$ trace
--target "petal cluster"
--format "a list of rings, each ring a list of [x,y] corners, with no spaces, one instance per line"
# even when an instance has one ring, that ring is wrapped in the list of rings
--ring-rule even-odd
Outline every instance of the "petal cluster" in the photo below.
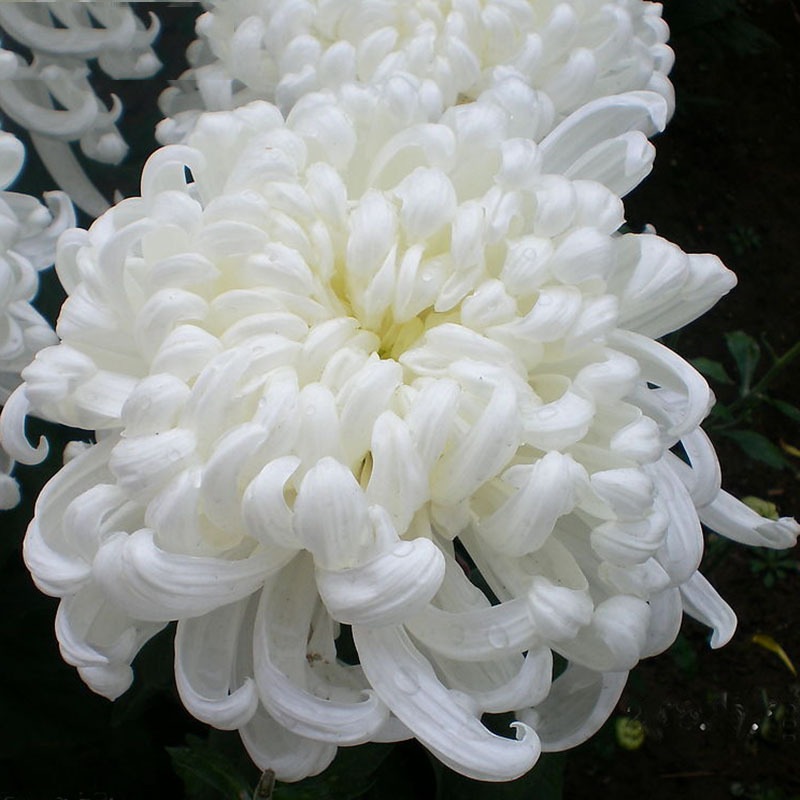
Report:
[[[17,123],[30,131],[32,141],[43,162],[59,185],[69,192],[74,202],[90,214],[97,215],[109,206],[87,177],[68,143],[77,141],[84,156],[105,164],[118,164],[127,153],[127,146],[115,125],[122,112],[122,103],[112,94],[112,107],[107,109],[90,85],[90,61],[95,60],[100,69],[111,78],[147,78],[162,66],[151,47],[159,29],[157,17],[151,13],[149,27],[145,27],[126,2],[28,2],[0,4],[0,32],[31,50],[31,63],[18,54],[0,47],[0,109]]]
[[[446,0],[323,2],[316,0],[209,0],[197,23],[198,38],[186,52],[191,67],[182,77],[182,86],[173,86],[162,95],[161,108],[168,118],[158,127],[161,142],[178,142],[190,128],[199,110],[227,110],[256,99],[268,99],[286,112],[305,94],[351,82],[376,83],[402,71],[420,78],[429,102],[447,107],[475,97],[509,75],[515,75],[537,90],[538,121],[531,135],[539,139],[560,120],[590,100],[634,90],[651,89],[673,103],[672,87],[666,77],[674,61],[659,3],[619,0],[602,4],[580,0],[536,0]]]
[[[56,270],[69,296],[58,322],[59,345],[41,350],[5,410],[4,436],[15,457],[34,459],[18,423],[30,409],[60,423],[96,430],[97,443],[67,464],[44,489],[26,538],[24,556],[40,589],[61,598],[56,627],[63,656],[95,691],[113,698],[129,687],[134,654],[167,621],[177,620],[175,674],[182,701],[198,719],[239,732],[254,761],[290,781],[324,770],[339,746],[416,737],[447,765],[475,779],[509,780],[529,770],[542,750],[561,750],[586,739],[612,711],[632,666],[672,643],[684,611],[713,627],[715,647],[733,634],[734,614],[697,571],[702,552],[701,522],[748,545],[789,546],[799,531],[794,520],[765,521],[720,490],[717,458],[699,426],[713,399],[701,375],[654,339],[699,315],[732,287],[735,278],[711,255],[692,256],[653,234],[620,234],[623,195],[647,174],[653,157],[646,135],[663,126],[670,108],[661,93],[637,91],[589,102],[541,137],[538,92],[516,74],[498,81],[477,99],[432,116],[423,80],[404,72],[372,85],[349,84],[299,98],[287,117],[264,101],[201,116],[188,143],[157,150],[144,168],[141,197],[123,200],[84,230],[62,236]],[[511,736],[493,734],[480,721],[483,713],[514,712]],[[342,661],[342,642],[351,636],[359,663]],[[491,592],[472,583],[465,567],[477,567]],[[568,659],[567,670],[554,678],[553,652]]]
[[[19,373],[33,358],[37,351],[58,341],[52,328],[31,304],[39,285],[38,272],[53,264],[57,235],[75,223],[72,209],[66,196],[59,192],[46,193],[47,208],[34,198],[24,194],[7,191],[21,170],[25,153],[22,143],[10,133],[0,131],[0,403],[4,403],[20,381]],[[16,483],[9,477],[13,464],[5,452],[0,449],[0,508],[14,507],[19,499]]]

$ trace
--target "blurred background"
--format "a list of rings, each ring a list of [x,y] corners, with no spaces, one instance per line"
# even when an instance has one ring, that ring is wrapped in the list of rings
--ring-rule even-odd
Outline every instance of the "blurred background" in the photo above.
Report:
[[[765,515],[800,515],[800,359],[793,361],[800,338],[800,253],[798,123],[800,104],[800,10],[794,0],[665,0],[677,62],[673,75],[678,109],[666,133],[658,137],[655,172],[626,199],[629,229],[639,232],[647,223],[689,252],[715,252],[739,276],[739,287],[701,319],[666,342],[705,373],[719,400],[706,425],[723,463],[723,485]],[[546,757],[529,776],[508,784],[478,784],[435,764],[416,743],[346,749],[323,777],[274,789],[274,798],[398,798],[593,798],[597,797],[669,799],[682,795],[707,799],[796,800],[800,795],[797,766],[800,687],[794,665],[800,665],[800,554],[731,546],[710,534],[703,570],[740,617],[737,635],[723,650],[710,651],[707,630],[688,621],[670,651],[637,667],[612,718],[594,739],[567,755]],[[21,561],[21,543],[38,490],[57,468],[63,446],[74,435],[43,423],[31,426],[32,437],[44,432],[51,440],[51,458],[38,468],[16,468],[24,499],[18,509],[0,514],[0,643],[0,798],[35,800],[233,799],[252,796],[259,778],[234,734],[209,731],[183,711],[172,682],[171,628],[162,633],[137,657],[135,686],[114,704],[91,693],[59,655],[52,627],[57,603],[36,591]],[[184,51],[192,36],[197,3],[134,3],[139,14],[155,8],[164,26],[157,50],[165,68],[146,83],[95,76],[98,97],[118,93],[126,106],[120,127],[132,150],[124,163],[112,171],[90,163],[92,178],[109,197],[114,188],[136,195],[142,162],[156,146],[151,132],[160,118],[154,99],[185,68]],[[37,196],[54,186],[30,149],[25,172],[14,188]],[[63,298],[53,275],[44,274],[39,308],[53,321]],[[24,132],[5,119],[2,126],[26,140]]]

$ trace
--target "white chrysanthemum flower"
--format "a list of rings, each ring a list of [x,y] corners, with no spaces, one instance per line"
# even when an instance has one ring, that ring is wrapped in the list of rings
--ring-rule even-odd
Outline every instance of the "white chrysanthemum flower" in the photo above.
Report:
[[[668,105],[657,93],[639,92],[594,101],[569,117],[537,146],[530,138],[537,123],[534,91],[514,77],[429,124],[418,84],[397,76],[380,88],[354,85],[302,98],[287,118],[266,102],[201,117],[188,146],[169,146],[153,154],[142,175],[142,196],[121,202],[84,231],[62,236],[56,268],[69,295],[58,322],[59,345],[40,352],[3,414],[7,447],[22,461],[37,457],[20,433],[28,409],[61,423],[97,430],[97,444],[68,463],[43,490],[26,538],[24,555],[40,589],[62,598],[56,625],[62,653],[95,691],[114,698],[131,684],[130,664],[141,645],[168,621],[177,620],[175,674],[182,701],[196,717],[220,728],[238,729],[254,761],[288,781],[324,770],[340,745],[416,737],[447,765],[472,778],[506,781],[526,772],[544,750],[569,748],[594,732],[613,709],[632,665],[673,642],[683,610],[714,627],[714,646],[731,636],[736,617],[697,571],[703,547],[699,517],[719,532],[750,544],[788,546],[798,535],[795,521],[766,522],[720,490],[716,457],[698,426],[711,405],[709,387],[689,365],[653,339],[690,321],[731,288],[735,279],[714,256],[693,256],[655,235],[619,235],[623,194],[648,172],[653,151],[644,134],[663,125]],[[483,712],[516,713],[516,739],[494,735],[480,722]],[[456,560],[458,547],[476,563],[499,603],[471,583]],[[336,657],[343,624],[350,627],[360,663],[350,667]],[[566,671],[553,680],[553,650],[569,659]],[[669,452],[681,441],[692,466]]]
[[[429,0],[259,0],[208,0],[196,26],[199,37],[186,52],[192,67],[182,77],[183,86],[173,86],[162,94],[161,107],[167,119],[158,127],[161,142],[180,142],[201,110],[227,110],[259,98],[275,102],[286,114],[304,94],[350,82],[374,83],[398,72],[409,72],[425,82],[425,91],[444,107],[475,96],[509,75],[516,75],[538,91],[539,119],[531,137],[538,140],[565,116],[594,98],[641,89],[656,91],[673,104],[673,90],[667,77],[674,55],[666,44],[668,29],[661,17],[661,4],[637,0],[617,0],[601,3],[584,0],[449,0],[440,3]]]
[[[58,341],[49,323],[30,305],[38,289],[38,271],[53,264],[57,234],[76,222],[68,199],[59,191],[44,195],[50,210],[28,195],[5,191],[21,171],[25,155],[23,145],[11,134],[0,130],[0,404],[4,403],[20,381],[20,371],[31,361],[38,350]],[[9,477],[13,464],[5,453],[0,449],[0,509],[13,507],[20,499],[15,481]]]
[[[68,143],[78,141],[84,156],[108,164],[118,164],[124,157],[128,148],[115,124],[123,110],[119,99],[112,94],[112,107],[108,110],[95,93],[89,81],[89,61],[96,59],[100,68],[112,79],[151,77],[162,66],[151,47],[159,31],[158,19],[151,13],[149,27],[145,27],[126,2],[27,2],[22,3],[0,3],[0,33],[28,47],[33,56],[30,64],[16,53],[0,48],[0,109],[30,132],[33,145],[56,182],[69,193],[74,202],[89,214],[98,215],[108,208],[108,203],[86,176]]]

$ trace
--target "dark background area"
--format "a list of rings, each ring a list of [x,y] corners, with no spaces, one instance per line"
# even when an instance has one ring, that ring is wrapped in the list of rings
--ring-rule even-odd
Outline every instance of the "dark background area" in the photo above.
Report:
[[[668,343],[685,357],[715,359],[736,380],[736,364],[726,345],[726,334],[741,330],[758,342],[763,353],[755,374],[756,383],[770,365],[769,348],[781,355],[800,340],[800,279],[796,255],[800,253],[798,131],[800,48],[800,14],[793,0],[666,0],[665,15],[672,26],[678,110],[666,132],[658,138],[655,172],[625,202],[632,231],[648,223],[689,252],[716,252],[739,277],[738,289]],[[708,631],[689,622],[670,651],[637,667],[613,718],[595,738],[568,755],[564,777],[564,798],[677,798],[788,800],[800,797],[797,736],[800,723],[800,682],[776,654],[752,641],[755,634],[767,635],[800,665],[800,580],[795,553],[771,555],[711,539],[704,571],[740,617],[739,631],[729,645],[715,652],[707,648]],[[52,443],[50,460],[38,468],[18,468],[24,501],[15,511],[3,513],[0,545],[1,638],[4,656],[0,661],[0,797],[49,800],[232,797],[258,779],[233,733],[209,732],[182,710],[172,683],[171,629],[148,645],[137,660],[135,686],[113,705],[90,692],[59,656],[52,626],[57,602],[36,592],[20,559],[21,540],[40,486],[55,470],[67,432],[42,425]],[[557,796],[561,758],[548,758],[529,777],[504,785],[475,785],[433,765],[418,744],[347,749],[324,779],[276,790],[275,798],[427,798],[540,798]],[[779,444],[800,448],[800,424],[770,402],[752,401],[740,426],[761,433],[780,453],[784,462],[770,466],[732,437],[713,435],[723,467],[723,485],[738,496],[753,495],[775,503],[782,515],[800,515],[800,460]],[[146,85],[97,78],[98,96],[120,93],[126,108],[121,127],[132,153],[109,182],[107,168],[92,169],[101,188],[135,195],[142,161],[155,145],[151,133],[160,117],[153,104],[157,92],[182,71],[185,46],[193,37],[189,9],[164,2],[157,9],[166,29],[157,48],[166,68]],[[770,387],[770,396],[799,406],[798,361],[780,372]],[[30,151],[25,177],[15,188],[35,194],[54,187]],[[624,749],[615,730],[622,717],[643,724],[643,739],[635,750]],[[47,313],[53,318],[60,303],[53,276],[46,276]],[[710,381],[722,404],[736,403],[736,386]]]

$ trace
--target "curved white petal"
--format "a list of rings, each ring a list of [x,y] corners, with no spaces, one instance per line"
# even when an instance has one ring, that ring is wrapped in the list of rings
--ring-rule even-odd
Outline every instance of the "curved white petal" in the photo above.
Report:
[[[518,672],[506,683],[493,689],[470,692],[470,696],[483,713],[503,713],[510,709],[524,708],[541,702],[547,695],[551,688],[553,666],[552,651],[546,647],[538,647],[528,651]]]
[[[372,505],[379,505],[387,510],[398,533],[403,534],[407,529],[415,513],[430,497],[428,475],[415,446],[409,426],[391,411],[385,411],[376,419],[372,429],[371,453],[372,457],[372,470],[365,493],[367,501]]]
[[[297,735],[335,744],[355,744],[369,741],[374,733],[383,726],[389,711],[373,691],[352,692],[349,700],[327,699],[314,695],[305,688],[305,671],[308,667],[306,650],[314,604],[313,577],[308,558],[298,560],[274,581],[267,585],[262,593],[255,622],[253,642],[255,680],[262,703],[271,716]]]
[[[233,665],[239,637],[247,634],[242,627],[242,618],[245,612],[246,600],[213,610],[200,617],[179,620],[175,637],[175,678],[178,692],[185,707],[198,719],[220,729],[231,730],[243,727],[255,714],[259,701],[254,680],[248,678],[239,686],[233,685]]]
[[[521,426],[516,405],[516,392],[510,383],[501,382],[496,385],[489,401],[479,419],[457,445],[446,451],[435,467],[431,476],[431,490],[433,501],[444,504],[456,504],[466,498],[482,484],[495,475],[509,460],[519,445]]]
[[[660,654],[672,645],[678,635],[682,621],[683,609],[680,589],[672,587],[652,595],[649,599],[649,603],[651,610],[650,622],[647,634],[647,641],[641,657],[649,657]]]
[[[24,464],[38,464],[46,458],[50,447],[43,435],[35,448],[30,445],[25,435],[25,420],[31,409],[31,403],[27,396],[24,385],[16,388],[5,402],[0,415],[0,430],[2,430],[2,440],[4,449],[10,454],[13,459]]]
[[[152,530],[142,529],[131,534],[119,533],[108,538],[98,551],[91,569],[95,578],[113,600],[132,616],[141,620],[164,621],[201,616],[219,607],[241,600],[256,591],[275,567],[268,554],[255,553],[247,558],[235,560],[168,553],[155,545]]]
[[[477,525],[478,532],[485,537],[492,548],[509,555],[523,555],[538,549],[551,533],[558,517],[571,511],[575,507],[579,491],[587,485],[586,471],[569,456],[554,451],[549,453],[529,467],[521,465],[511,469],[519,489],[493,513]]]
[[[661,96],[653,92],[642,91],[601,98],[588,103],[568,117],[543,140],[540,146],[543,172],[563,174],[574,164],[580,155],[599,143],[633,130],[638,130],[651,134],[663,129],[667,120],[667,104]]]
[[[357,566],[372,548],[372,536],[366,500],[351,471],[334,458],[327,457],[320,460],[304,477],[295,500],[293,526],[299,540],[313,553],[316,563],[324,569],[336,570]]]
[[[418,613],[436,593],[444,576],[444,560],[438,548],[428,539],[417,539],[412,541],[400,541],[391,548],[367,563],[346,570],[326,570],[317,566],[317,583],[321,598],[334,620],[353,625],[371,626],[395,625]]]
[[[676,440],[698,427],[707,414],[714,400],[707,383],[697,371],[677,355],[662,345],[638,334],[628,331],[617,330],[609,338],[610,343],[624,353],[635,358],[639,363],[644,379],[661,387],[678,393],[682,400],[682,407],[676,414],[667,432],[672,439]]]
[[[337,753],[336,745],[325,742],[321,742],[297,735],[273,719],[269,714],[259,707],[254,715],[239,731],[243,744],[254,763],[263,770],[272,770],[278,779],[284,781],[296,781],[318,774],[327,768]]]
[[[683,602],[683,606],[687,614],[713,629],[711,640],[711,648],[717,648],[723,646],[730,640],[735,632],[737,624],[736,615],[730,607],[721,597],[701,573],[695,572],[693,576],[679,587]]]
[[[504,656],[521,653],[533,646],[537,640],[538,629],[531,619],[524,599],[514,599],[497,605],[457,612],[444,611],[431,605],[408,619],[406,625],[409,632],[419,641],[432,651],[455,660],[472,661],[487,661]]]
[[[518,712],[519,717],[538,731],[544,752],[557,752],[571,748],[585,741],[597,731],[611,714],[621,695],[628,677],[628,672],[598,672],[570,663],[564,673],[555,680],[548,696],[544,701],[528,711]]]
[[[535,764],[540,752],[538,737],[528,726],[514,723],[519,739],[506,739],[490,733],[473,714],[466,710],[438,680],[431,665],[414,646],[405,631],[399,627],[369,628],[353,626],[353,635],[364,671],[371,684],[397,717],[444,763],[468,777],[489,781],[513,780],[526,772]]]
[[[766,547],[777,549],[794,547],[800,534],[800,526],[794,518],[784,517],[775,521],[764,518],[725,491],[720,490],[709,504],[699,508],[697,512],[702,522],[714,531],[728,538],[746,545]]]

